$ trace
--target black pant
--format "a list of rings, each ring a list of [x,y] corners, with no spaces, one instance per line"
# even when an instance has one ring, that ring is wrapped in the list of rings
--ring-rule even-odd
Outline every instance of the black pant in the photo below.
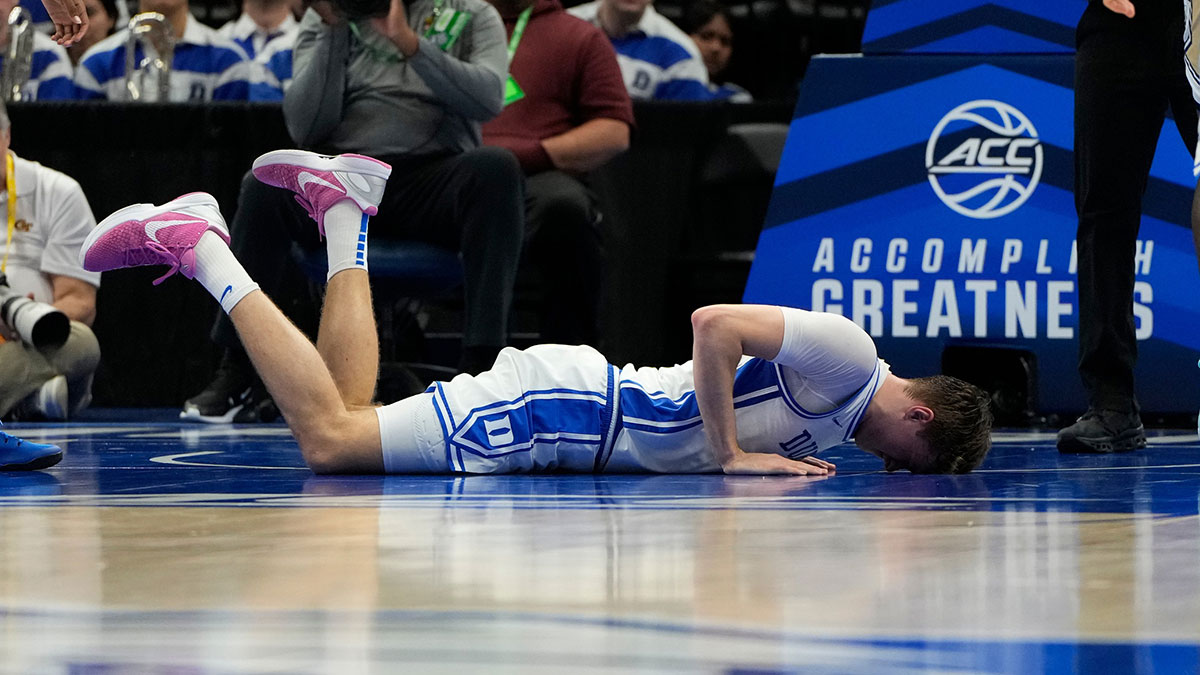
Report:
[[[1092,409],[1136,410],[1133,369],[1138,354],[1132,313],[1135,245],[1140,223],[1141,203],[1166,110],[1169,105],[1184,143],[1193,152],[1197,138],[1197,111],[1184,73],[1182,44],[1183,12],[1180,2],[1139,2],[1134,20],[1116,14],[1097,2],[1090,2],[1078,25],[1075,76],[1075,193],[1078,218],[1079,369]]]
[[[464,348],[481,347],[498,348],[507,343],[507,323],[514,281],[523,240],[524,181],[516,158],[506,150],[484,147],[454,155],[433,157],[380,157],[394,166],[377,213],[370,226],[370,236],[422,241],[461,251],[464,269]],[[232,250],[251,276],[304,331],[311,333],[315,322],[293,280],[290,248],[294,242],[310,250],[322,246],[315,223],[295,201],[292,192],[260,183],[248,172],[243,180],[237,212],[231,224]],[[241,347],[228,316],[221,312],[213,331],[214,341],[228,348]]]
[[[540,341],[563,344],[587,344],[597,346],[600,293],[604,271],[602,241],[595,195],[583,182],[561,171],[546,171],[526,178],[526,252],[525,264],[539,272],[543,299],[540,314]]]

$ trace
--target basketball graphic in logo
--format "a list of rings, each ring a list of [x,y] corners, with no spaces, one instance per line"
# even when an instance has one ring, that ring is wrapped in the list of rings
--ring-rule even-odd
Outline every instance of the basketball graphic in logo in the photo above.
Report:
[[[953,210],[965,216],[978,219],[996,218],[1012,212],[1027,200],[1038,184],[1043,167],[1043,151],[1035,127],[1024,114],[1011,105],[995,100],[975,100],[960,105],[945,115],[935,127],[927,144],[925,161],[930,183],[940,199]]]

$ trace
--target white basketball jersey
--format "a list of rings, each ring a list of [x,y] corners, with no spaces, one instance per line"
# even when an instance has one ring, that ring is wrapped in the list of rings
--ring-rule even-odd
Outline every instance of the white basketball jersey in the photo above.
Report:
[[[588,346],[538,345],[525,350],[503,349],[492,369],[475,377],[463,375],[432,386],[422,397],[379,409],[386,467],[391,471],[454,471],[472,473],[504,473],[537,471],[698,473],[721,471],[706,440],[696,397],[692,362],[665,368],[617,368]],[[855,324],[840,316],[782,308],[785,326],[783,345],[774,361],[744,356],[734,378],[733,397],[740,448],[748,452],[776,453],[796,460],[850,440],[876,392],[891,371],[877,356],[872,340]]]
[[[704,434],[692,378],[692,363],[669,368],[627,368],[621,373],[619,404],[620,424],[611,456],[601,464],[606,472],[655,472],[688,473],[721,471]],[[850,399],[832,410],[819,413],[803,409],[795,394],[796,383],[803,383],[803,378],[785,367],[759,358],[744,358],[739,366],[734,383],[734,401],[739,444],[745,452],[775,453],[796,460],[851,440],[852,434],[870,402],[891,369],[880,359],[869,379]]]

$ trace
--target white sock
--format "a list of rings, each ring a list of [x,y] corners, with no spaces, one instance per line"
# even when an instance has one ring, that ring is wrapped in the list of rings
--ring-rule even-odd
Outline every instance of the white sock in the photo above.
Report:
[[[335,204],[327,210],[324,220],[329,265],[328,269],[327,280],[339,271],[356,268],[367,269],[367,231],[369,218],[353,200],[346,199]]]
[[[210,231],[204,234],[194,248],[196,256],[195,277],[218,301],[226,313],[230,312],[237,303],[252,291],[259,289],[259,285],[253,281],[224,241],[217,235]]]

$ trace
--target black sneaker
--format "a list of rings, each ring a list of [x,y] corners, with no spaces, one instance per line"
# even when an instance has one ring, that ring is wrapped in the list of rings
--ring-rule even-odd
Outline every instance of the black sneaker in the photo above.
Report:
[[[278,411],[265,388],[248,363],[231,356],[227,353],[223,358],[212,382],[200,393],[186,401],[180,414],[180,419],[212,423],[245,422],[268,422],[278,418]]]
[[[1057,447],[1060,453],[1103,453],[1126,452],[1147,447],[1143,425],[1137,412],[1128,412],[1109,410],[1089,410],[1073,424],[1059,431],[1057,438]]]
[[[279,418],[280,414],[269,393],[261,381],[257,381],[250,388],[249,394],[245,397],[243,405],[233,416],[233,423],[263,423],[272,422]]]

